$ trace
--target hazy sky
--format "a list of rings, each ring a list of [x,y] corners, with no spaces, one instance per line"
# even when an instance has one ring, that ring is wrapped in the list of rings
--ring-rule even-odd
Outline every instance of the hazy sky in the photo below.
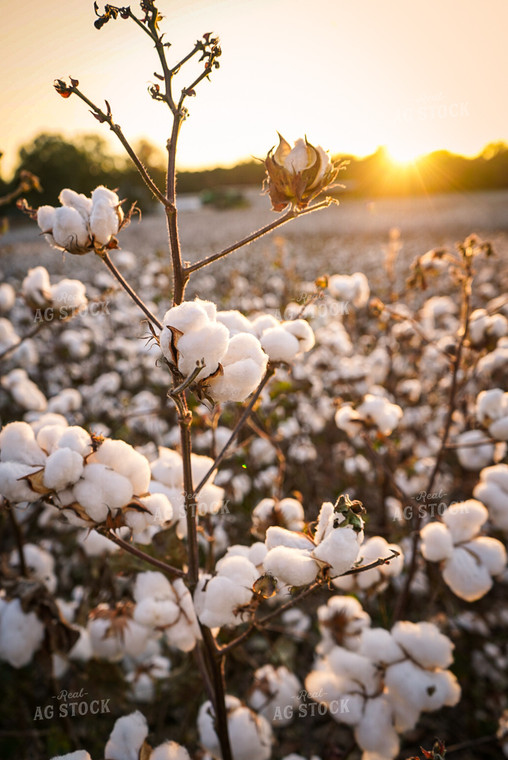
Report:
[[[401,159],[439,147],[474,155],[488,142],[508,138],[508,44],[508,0],[308,0],[159,0],[173,60],[186,53],[201,34],[210,31],[220,34],[223,51],[220,69],[199,87],[197,98],[188,99],[190,115],[181,132],[179,165],[186,168],[232,163],[252,155],[263,157],[276,140],[277,129],[290,141],[306,133],[310,141],[334,152],[352,152],[363,156],[383,144]],[[81,89],[95,102],[110,101],[114,117],[131,141],[143,135],[163,147],[168,131],[169,118],[164,107],[151,101],[146,91],[158,66],[149,40],[132,22],[117,20],[96,31],[92,0],[25,0],[21,3],[2,1],[1,45],[2,55],[0,142],[5,167],[12,163],[17,148],[42,130],[64,133],[102,131],[82,102],[75,98],[64,100],[52,90],[53,79],[70,75],[80,80]]]

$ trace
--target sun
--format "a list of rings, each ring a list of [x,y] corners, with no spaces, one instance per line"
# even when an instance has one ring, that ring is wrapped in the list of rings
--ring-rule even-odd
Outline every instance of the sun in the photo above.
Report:
[[[395,165],[401,167],[406,167],[416,161],[424,155],[422,151],[409,143],[401,141],[390,143],[386,146],[389,159]]]

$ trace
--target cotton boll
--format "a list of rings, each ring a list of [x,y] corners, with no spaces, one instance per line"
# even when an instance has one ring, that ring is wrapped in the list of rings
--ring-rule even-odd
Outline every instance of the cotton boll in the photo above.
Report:
[[[319,565],[312,558],[307,550],[283,546],[278,546],[269,550],[264,561],[264,567],[266,571],[271,573],[279,582],[292,586],[303,586],[312,583],[315,579],[319,571]]]
[[[335,644],[354,650],[358,648],[362,632],[370,626],[370,616],[363,609],[359,601],[351,596],[334,595],[328,601],[326,605],[321,605],[317,611],[320,632],[322,637],[318,651],[324,654],[328,653]]]
[[[151,475],[150,472],[150,466],[146,458],[125,442],[120,440],[106,439],[93,454],[89,457],[88,462],[92,463],[94,462],[104,464],[129,480],[132,486],[133,492],[139,495],[145,494],[148,490]]]
[[[164,335],[170,335],[170,331],[166,328],[173,327],[183,333],[192,330],[197,330],[203,327],[210,321],[206,310],[201,303],[194,301],[185,301],[181,304],[170,308],[165,314],[163,318],[163,330],[161,333],[161,349],[164,351],[162,344]]]
[[[13,422],[4,426],[0,432],[0,459],[2,462],[11,461],[33,465],[40,465],[44,464],[46,457],[35,439],[34,433],[31,427],[25,422]]]
[[[362,416],[348,404],[341,405],[334,416],[335,423],[339,429],[344,430],[348,436],[353,439],[357,436],[364,427]]]
[[[431,623],[423,622],[415,624],[408,621],[399,621],[393,627],[391,633],[396,641],[411,658],[423,668],[447,668],[453,661],[453,644],[447,637],[440,633],[436,626]]]
[[[77,210],[80,214],[85,222],[87,223],[92,209],[92,199],[82,194],[77,193],[71,189],[65,188],[60,193],[58,199],[62,205],[71,207]]]
[[[239,625],[242,621],[242,616],[241,608],[249,604],[253,594],[252,590],[236,583],[227,577],[218,575],[209,581],[204,592],[204,605],[202,611],[198,615],[200,622],[210,628],[221,627],[225,625]]]
[[[481,536],[468,543],[462,545],[463,549],[470,552],[479,559],[479,560],[487,569],[491,576],[496,576],[501,574],[505,570],[507,558],[506,550],[503,544],[495,538]]]
[[[55,593],[57,586],[57,580],[54,571],[55,562],[51,554],[38,546],[27,542],[23,547],[24,558],[26,567],[31,576],[45,585],[51,593]],[[11,567],[19,568],[19,555],[16,550],[11,554],[10,561]]]
[[[362,403],[357,409],[357,413],[368,423],[375,425],[383,435],[389,436],[397,426],[403,415],[402,409],[398,405],[390,403],[387,399],[370,394],[366,394]]]
[[[181,745],[173,741],[167,741],[153,749],[149,757],[149,760],[191,760],[188,751]]]
[[[259,537],[265,537],[268,527],[282,525],[290,531],[301,531],[304,526],[304,511],[300,502],[295,499],[290,498],[286,498],[279,501],[272,499],[264,499],[256,505],[252,514],[253,530]]]
[[[47,406],[47,400],[36,384],[29,379],[25,370],[21,369],[16,369],[5,375],[1,380],[1,384],[8,389],[14,400],[21,408],[30,411],[44,411]]]
[[[487,466],[494,461],[495,448],[493,443],[480,443],[486,440],[486,433],[480,430],[469,430],[458,435],[456,453],[461,466],[465,469],[473,471],[477,471]]]
[[[21,293],[28,305],[34,308],[45,308],[51,301],[51,287],[49,274],[45,267],[41,266],[36,267],[28,270],[27,276],[23,280],[21,286]]]
[[[294,359],[299,352],[299,343],[298,339],[282,326],[278,326],[266,329],[263,333],[260,340],[263,349],[271,361],[281,361],[289,363]]]
[[[228,346],[229,332],[223,324],[211,322],[196,330],[189,331],[179,338],[177,345],[178,355],[178,368],[186,378],[195,370],[197,363],[205,363],[202,372],[202,378],[216,371],[219,363],[225,355]]]
[[[90,231],[95,243],[104,246],[108,244],[112,236],[116,235],[119,229],[119,224],[123,217],[123,213],[119,204],[118,196],[112,192],[113,198],[108,198],[98,194],[97,189],[92,192],[92,201],[93,203],[89,221]]]
[[[287,725],[292,721],[295,709],[299,703],[298,695],[302,688],[299,679],[284,666],[275,669],[272,665],[268,664],[256,670],[254,674],[254,685],[248,697],[248,702],[251,707],[270,722],[277,726]],[[290,712],[289,718],[286,711],[289,706]]]
[[[110,469],[102,463],[92,463],[85,466],[81,480],[74,485],[73,489],[76,500],[86,511],[91,520],[97,523],[103,522],[111,510],[116,510],[128,503],[133,494],[132,484],[127,478]]]
[[[324,502],[321,506],[317,522],[314,538],[315,543],[318,544],[333,530],[333,524],[335,516],[334,505],[330,502]]]
[[[64,206],[55,209],[54,214],[52,231],[52,235],[56,245],[69,251],[75,253],[79,252],[84,253],[89,243],[88,228],[79,212],[75,208]]]
[[[91,557],[104,556],[119,551],[119,546],[105,536],[101,535],[94,530],[88,530],[88,529],[78,533],[77,540],[82,547],[86,554]]]
[[[298,339],[299,347],[299,353],[305,353],[314,347],[315,343],[315,337],[313,331],[308,322],[302,319],[297,319],[289,321],[283,322],[281,326],[287,331]]]
[[[45,465],[43,482],[45,486],[51,490],[58,491],[76,483],[80,477],[83,471],[83,459],[81,455],[67,448],[59,448],[48,457]]]
[[[41,468],[15,462],[0,462],[0,492],[3,497],[13,504],[18,504],[24,502],[32,502],[40,498],[40,494],[36,493],[30,486],[26,476],[38,471]]]
[[[105,757],[109,760],[139,760],[139,756],[140,750],[148,734],[148,727],[146,719],[139,710],[129,715],[118,719],[115,723],[104,751]]]
[[[487,506],[489,514],[489,518],[495,526],[504,531],[508,531],[508,465],[504,464],[497,464],[497,465],[483,469],[480,474],[480,480],[473,490],[474,497],[479,500]]]
[[[88,752],[84,750],[78,750],[73,752],[53,757],[51,760],[92,760],[92,759]]]
[[[306,535],[285,529],[278,526],[270,526],[266,532],[266,536],[265,543],[268,550],[272,549],[278,546],[282,546],[301,549],[307,551],[311,551],[314,547],[314,543]]]
[[[327,657],[327,661],[331,669],[340,679],[344,679],[344,683],[343,688],[348,691],[357,691],[359,685],[361,691],[367,695],[371,696],[375,694],[379,691],[381,684],[381,675],[378,667],[369,658],[339,646],[335,646],[329,653]]]
[[[443,570],[443,579],[455,594],[466,601],[471,602],[475,601],[481,598],[489,591],[492,586],[492,578],[487,568],[482,564],[470,553],[463,548],[457,547],[454,551],[452,556],[446,563]]]
[[[426,560],[437,562],[451,557],[453,552],[453,538],[451,533],[445,524],[438,522],[431,522],[424,526],[420,532],[422,541],[421,546],[421,551]]]
[[[31,661],[34,653],[39,648],[43,641],[45,629],[34,612],[24,613],[19,598],[3,603],[0,614],[0,658],[8,662],[12,667],[19,668],[23,667]]]
[[[19,343],[20,339],[11,322],[5,318],[0,318],[0,351],[4,351],[9,348]]]
[[[480,424],[488,426],[490,423],[503,417],[508,413],[508,394],[499,388],[493,388],[479,393],[476,400],[476,416]]]
[[[380,696],[366,701],[363,717],[356,727],[354,732],[357,743],[364,751],[378,753],[381,757],[393,758],[398,754],[400,745],[398,735],[393,725],[392,716],[392,710],[389,700],[384,694]]]
[[[390,632],[381,628],[372,628],[364,627],[361,632],[358,653],[379,664],[385,666],[404,658],[404,653]]]
[[[482,526],[488,518],[488,512],[482,503],[474,499],[470,499],[463,502],[458,502],[451,505],[444,512],[442,516],[443,521],[449,529],[455,544],[469,540],[478,534]]]
[[[226,705],[228,716],[228,725],[232,754],[235,760],[268,760],[271,754],[273,738],[270,725],[266,719],[241,704],[239,700],[226,694]],[[215,718],[212,704],[208,701],[203,704],[199,710],[197,723],[200,741],[203,746],[215,758],[221,758],[220,744],[215,731]]]
[[[65,317],[69,313],[83,307],[88,303],[86,295],[86,288],[84,284],[77,280],[63,279],[58,283],[51,287],[50,295],[53,308],[59,310],[66,310]]]
[[[84,457],[90,455],[92,448],[91,437],[89,433],[79,426],[69,426],[62,434],[58,441],[58,447],[63,447],[68,448],[80,454]]]
[[[216,320],[227,327],[231,336],[233,336],[239,333],[253,333],[253,328],[250,321],[240,312],[236,310],[231,310],[229,311],[218,311],[216,315]]]
[[[259,384],[266,369],[268,358],[263,351],[257,338],[247,333],[238,333],[229,340],[227,350],[221,361],[223,373],[211,379],[208,385],[209,393],[215,401],[242,401],[256,389]]]
[[[257,569],[246,557],[238,556],[226,556],[216,564],[216,569],[221,577],[227,577],[251,591],[254,583],[259,576]]]
[[[54,452],[58,447],[60,440],[68,427],[58,424],[53,425],[43,425],[37,434],[37,444],[48,455]]]
[[[347,526],[343,528],[337,528],[331,531],[318,545],[312,552],[312,556],[330,566],[330,573],[332,577],[341,575],[352,567],[356,560],[359,553],[361,540],[356,532],[352,527]],[[364,534],[360,534],[362,539]]]

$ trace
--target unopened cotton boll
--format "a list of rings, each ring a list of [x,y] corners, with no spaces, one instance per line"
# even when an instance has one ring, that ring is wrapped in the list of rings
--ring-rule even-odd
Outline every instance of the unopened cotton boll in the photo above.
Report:
[[[34,612],[24,613],[19,599],[14,599],[0,604],[0,659],[7,661],[12,667],[19,668],[23,667],[31,661],[34,653],[42,644],[45,630],[43,625]]]
[[[270,725],[265,718],[255,713],[234,697],[226,694],[226,705],[228,720],[228,725],[232,754],[235,760],[268,760],[271,754],[273,738]],[[215,758],[221,758],[220,744],[215,729],[215,718],[212,704],[208,701],[203,704],[199,710],[197,723],[200,741],[204,748]]]
[[[146,719],[139,710],[129,715],[118,719],[115,723],[104,751],[105,757],[109,760],[139,760],[139,752],[148,734],[148,727]]]

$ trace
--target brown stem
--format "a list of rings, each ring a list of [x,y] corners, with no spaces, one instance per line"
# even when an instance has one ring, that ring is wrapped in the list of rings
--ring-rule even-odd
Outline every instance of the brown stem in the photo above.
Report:
[[[143,312],[149,320],[153,324],[160,330],[162,330],[162,324],[151,312],[137,293],[133,289],[121,274],[111,260],[110,256],[106,251],[98,254],[105,264],[110,270],[122,287]]]
[[[185,572],[162,561],[155,558],[139,549],[133,545],[127,542],[109,530],[98,530],[97,532],[106,537],[125,551],[142,560],[156,567],[171,576],[178,577],[185,577]]]
[[[23,543],[23,537],[22,532],[14,514],[13,508],[10,504],[8,510],[9,517],[13,530],[18,552],[20,571],[23,576],[28,577],[27,567],[25,559]]]
[[[248,405],[237,423],[228,440],[223,447],[221,451],[208,471],[194,490],[194,498],[198,495],[201,490],[206,484],[213,473],[217,469],[224,458],[229,448],[237,436],[249,417],[259,396],[269,380],[273,375],[275,371],[274,367],[269,367],[266,372],[260,384],[254,393]]]
[[[214,638],[210,630],[205,626],[201,626],[203,638],[203,642],[207,656],[208,664],[211,671],[214,693],[213,703],[215,718],[215,730],[221,746],[222,760],[233,760],[229,737],[228,722],[226,703],[225,681],[224,672],[225,658],[221,649],[217,648]]]
[[[177,211],[175,202],[176,194],[176,147],[183,116],[181,112],[174,113],[172,132],[167,145],[168,155],[168,163],[166,187],[166,194],[170,204],[166,209],[166,215],[168,232],[173,269],[174,286],[173,297],[173,305],[178,305],[183,301],[185,289],[189,276],[184,267],[182,261],[178,230]]]
[[[184,506],[186,514],[187,534],[187,543],[189,564],[187,577],[191,594],[193,593],[199,579],[199,557],[197,535],[197,519],[196,500],[194,494],[192,471],[192,462],[191,458],[192,448],[191,434],[192,412],[188,409],[185,395],[183,392],[179,398],[178,410],[178,420],[179,424],[184,487]]]
[[[189,265],[185,267],[185,273],[190,274],[226,256],[236,250],[250,243],[291,220],[300,217],[307,213],[325,208],[336,201],[331,198],[327,198],[323,201],[300,211],[292,208],[282,216],[251,234],[221,251],[193,264]]]

